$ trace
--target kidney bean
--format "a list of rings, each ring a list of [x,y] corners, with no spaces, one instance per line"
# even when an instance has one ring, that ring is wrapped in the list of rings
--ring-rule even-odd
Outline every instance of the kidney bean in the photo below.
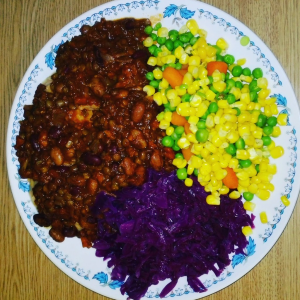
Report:
[[[69,238],[77,236],[78,232],[77,228],[75,226],[71,226],[69,227],[64,227],[62,231],[62,233],[65,237],[69,237]]]
[[[57,166],[61,166],[63,164],[64,160],[62,153],[60,149],[61,148],[55,147],[51,150],[50,155],[53,161]]]
[[[53,239],[54,240],[57,242],[63,242],[65,238],[65,236],[63,234],[61,230],[51,228],[49,232],[49,234]]]
[[[145,104],[142,102],[138,102],[133,108],[131,115],[131,119],[136,123],[140,122],[142,119],[145,112]]]
[[[161,155],[159,151],[158,150],[154,150],[152,155],[150,159],[150,164],[154,169],[158,171],[159,170],[162,168],[163,164],[163,160]]]
[[[52,138],[56,139],[59,138],[62,132],[62,129],[56,126],[51,126],[49,132],[49,137]]]
[[[47,218],[45,214],[39,213],[37,215],[36,213],[33,217],[34,222],[38,225],[42,227],[49,227],[51,225],[51,221]]]
[[[89,179],[87,182],[87,186],[88,190],[91,195],[95,195],[98,190],[98,183],[97,181],[93,179]]]
[[[82,160],[86,165],[99,166],[102,162],[99,156],[91,153],[92,152],[86,152],[82,154],[81,158]]]
[[[123,168],[127,176],[128,175],[133,175],[135,170],[136,165],[129,157],[125,157],[127,158],[124,158],[121,164],[120,164]]]
[[[32,135],[31,133],[30,140],[31,146],[32,146],[34,150],[39,151],[40,151],[40,146],[38,141],[39,137],[39,134],[35,133],[33,133]]]

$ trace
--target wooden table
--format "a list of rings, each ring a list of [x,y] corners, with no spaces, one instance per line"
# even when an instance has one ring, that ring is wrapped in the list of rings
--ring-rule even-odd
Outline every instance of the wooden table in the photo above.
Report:
[[[37,299],[41,300],[56,299],[99,299],[104,300],[109,299],[93,292],[83,287],[68,277],[49,260],[37,246],[25,228],[15,206],[10,189],[6,171],[5,150],[7,124],[13,99],[23,75],[33,59],[48,40],[60,29],[74,18],[88,10],[107,1],[96,0],[0,0],[0,38],[1,48],[0,65],[1,125],[1,159],[0,170],[1,174],[0,227],[0,268],[0,299],[6,300]],[[203,2],[213,5],[227,12],[243,22],[259,36],[273,52],[285,70],[294,88],[297,97],[300,97],[300,61],[299,57],[300,41],[300,2],[296,0],[204,0]],[[206,298],[210,300],[225,299],[231,300],[250,299],[276,299],[281,300],[294,299],[300,299],[300,203],[298,203],[289,224],[277,243],[261,263],[237,282],[225,289]]]

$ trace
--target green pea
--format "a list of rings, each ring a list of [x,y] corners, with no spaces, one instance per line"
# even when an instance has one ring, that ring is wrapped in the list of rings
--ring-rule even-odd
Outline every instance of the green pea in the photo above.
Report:
[[[251,75],[251,71],[250,68],[247,67],[243,69],[242,74],[245,76],[250,76]]]
[[[151,33],[150,36],[154,42],[155,41],[156,41],[158,37],[157,34],[153,33]]]
[[[153,30],[156,31],[162,27],[162,24],[160,22],[158,23],[154,26]]]
[[[221,54],[222,50],[221,48],[216,45],[213,45],[213,47],[217,50],[216,54],[219,55]]]
[[[241,150],[245,148],[245,142],[243,138],[241,136],[235,143],[236,149]]]
[[[175,139],[174,144],[172,148],[174,151],[178,151],[181,150],[177,143],[178,143],[178,140],[176,140]]]
[[[211,76],[207,76],[210,82],[208,83],[211,84],[213,83],[213,77]]]
[[[236,100],[235,95],[231,93],[228,94],[226,99],[229,104],[233,104]]]
[[[212,113],[216,113],[218,110],[218,104],[215,102],[211,102],[208,108],[209,112]]]
[[[276,126],[277,124],[277,118],[273,116],[269,117],[267,120],[267,124],[270,126]]]
[[[235,109],[237,111],[237,115],[238,117],[241,113],[241,110],[237,107],[232,108]]]
[[[190,102],[191,95],[190,94],[187,94],[183,95],[181,99],[183,103],[186,102]]]
[[[169,39],[165,41],[165,44],[166,48],[170,51],[172,51],[174,47],[174,44],[172,40]]]
[[[224,62],[225,62],[229,65],[234,63],[235,59],[233,55],[227,54],[224,56]]]
[[[188,37],[189,40],[187,41],[189,41],[195,36],[189,31],[184,34]]]
[[[252,91],[258,92],[262,89],[258,87],[257,84],[257,80],[252,80],[252,81],[249,85],[249,90]]]
[[[154,77],[153,72],[150,72],[146,73],[146,79],[152,81],[150,80],[154,80]]]
[[[168,147],[173,147],[174,143],[174,140],[169,136],[165,136],[162,140],[162,142],[163,146]]]
[[[151,34],[153,30],[152,26],[149,25],[145,27],[144,32],[149,35],[150,34]]]
[[[208,130],[204,129],[198,129],[195,135],[196,138],[198,142],[203,142],[203,143],[207,141],[208,139],[209,134]]]
[[[231,89],[231,88],[235,86],[235,81],[233,79],[229,79],[227,80],[226,81],[226,89],[224,91],[225,94],[229,93]]]
[[[171,109],[170,108],[166,108],[165,107],[164,112],[171,112]]]
[[[151,80],[153,81],[150,81],[149,85],[150,85],[157,89],[159,86],[159,81],[155,80]]]
[[[229,145],[226,149],[225,147],[225,151],[229,154],[233,156],[236,154],[236,150],[237,150],[234,144],[229,144]]]
[[[199,173],[199,169],[194,169],[194,175],[198,177]]]
[[[243,70],[241,66],[237,65],[232,69],[232,74],[234,77],[238,77],[242,74],[242,70]]]
[[[169,66],[166,64],[162,66],[161,69],[163,71]]]
[[[185,180],[187,177],[187,172],[186,168],[179,168],[181,169],[177,169],[177,175],[178,179],[183,180]]]
[[[169,36],[174,35],[177,37],[179,34],[179,32],[177,30],[173,29],[169,31],[168,34]]]
[[[175,35],[170,35],[169,37],[171,41],[175,42],[177,40],[177,36]]]
[[[154,52],[153,54],[156,58],[158,55],[158,53],[162,52],[162,49],[158,47],[157,47]]]
[[[181,134],[176,133],[175,129],[174,131],[171,135],[170,137],[174,140],[176,140],[180,139],[181,135]]]
[[[216,54],[216,61],[224,61],[224,57],[222,55]]]
[[[238,81],[235,82],[235,87],[239,88],[240,89],[244,88],[243,87],[243,86],[242,82]]]
[[[190,43],[192,46],[197,42],[198,38],[199,37],[193,37],[190,39]]]
[[[258,174],[260,170],[259,168],[259,164],[257,164],[256,163],[255,168],[257,172]]]
[[[189,41],[189,36],[186,34],[180,34],[179,36],[179,40],[183,43],[188,43]]]
[[[161,45],[165,44],[166,40],[166,37],[158,37],[157,40],[157,42]]]
[[[230,73],[228,71],[225,76],[225,79],[226,81],[230,79]]]
[[[182,64],[178,62],[177,62],[175,66],[175,69],[180,70],[182,69]]]
[[[250,91],[249,95],[250,93],[250,100],[251,102],[255,102],[257,100],[258,96],[256,92],[254,91]]]
[[[197,124],[196,125],[198,129],[205,129],[206,127],[206,122],[203,120],[199,120]]]
[[[269,146],[271,144],[272,140],[269,136],[264,136],[261,138],[263,142],[264,147],[265,146]]]
[[[167,108],[167,111],[171,111],[172,112],[176,110],[176,107],[172,107],[169,102],[165,104],[164,103],[165,110],[165,112]]]
[[[174,132],[179,136],[181,136],[182,135],[184,131],[184,127],[183,126],[179,126],[175,128]]]
[[[182,153],[176,153],[175,156],[175,158],[179,158],[184,159],[184,157]]]
[[[246,168],[250,167],[252,163],[250,159],[245,159],[247,160],[239,160],[239,163],[242,168]]]
[[[156,45],[153,45],[149,47],[148,50],[152,55],[157,47]]]
[[[261,128],[264,127],[267,121],[267,117],[265,115],[261,114],[258,116],[258,119],[256,125]]]
[[[271,126],[267,126],[263,127],[263,133],[268,136],[272,134],[273,130],[273,127]]]
[[[174,68],[176,67],[176,64],[174,63],[169,63],[168,66]]]
[[[187,89],[188,87],[188,85],[186,84],[181,84],[180,87],[180,89]]]
[[[257,79],[263,77],[263,72],[261,68],[255,68],[252,72],[253,77]]]
[[[244,191],[243,196],[246,201],[252,201],[254,197],[254,194],[250,192],[245,192]]]
[[[183,47],[183,43],[179,40],[175,40],[174,43],[174,49],[175,49],[180,46]]]

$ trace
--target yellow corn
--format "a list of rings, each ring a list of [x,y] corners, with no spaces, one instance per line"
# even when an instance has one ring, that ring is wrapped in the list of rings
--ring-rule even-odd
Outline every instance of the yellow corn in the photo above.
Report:
[[[249,226],[244,226],[242,229],[242,233],[246,236],[248,236],[252,234],[253,232],[252,228]]]
[[[216,197],[215,195],[208,195],[206,199],[207,204],[212,205],[220,205],[220,197]]]
[[[268,222],[268,220],[266,212],[261,212],[260,215],[260,219],[263,224],[269,223]]]
[[[143,44],[145,47],[149,47],[153,45],[153,39],[151,37],[147,37],[143,42]]]
[[[276,126],[274,126],[273,129],[273,131],[271,135],[273,137],[277,137],[281,135],[281,131],[280,127]]]
[[[249,158],[249,154],[247,150],[242,150],[238,149],[236,152],[236,158],[239,159],[245,160]]]
[[[226,50],[229,46],[227,42],[226,43],[225,39],[221,38],[219,38],[216,43],[217,46],[223,50]]]
[[[159,85],[160,90],[161,89],[166,89],[170,86],[169,85],[168,81],[164,78],[163,77]]]
[[[262,89],[267,89],[268,85],[268,80],[266,78],[262,77],[263,78],[258,78],[257,81],[257,86]]]
[[[190,30],[193,35],[196,35],[198,32],[199,28],[197,22],[193,19],[189,19],[191,20],[187,21],[186,25],[189,30]]]
[[[193,184],[193,180],[190,178],[186,178],[184,183],[185,183],[186,186],[191,187]]]
[[[177,59],[180,59],[182,55],[186,54],[185,53],[184,49],[180,46],[176,48],[174,52],[174,54]]]
[[[272,115],[277,115],[278,113],[278,108],[276,103],[272,103],[274,104],[270,104],[270,108],[271,108]]]
[[[158,29],[157,33],[158,37],[168,37],[168,29],[166,27],[162,27]]]
[[[149,57],[148,61],[147,62],[148,65],[155,66],[157,63],[157,58],[155,57]]]
[[[166,133],[168,136],[172,135],[172,134],[174,131],[174,127],[170,126],[166,129]]]
[[[239,59],[237,60],[237,64],[241,66],[245,64],[246,63],[246,59],[244,57],[243,59]]]
[[[269,95],[271,91],[270,89],[263,89],[258,92],[258,97],[261,99],[266,99]]]
[[[183,149],[187,149],[190,145],[191,144],[189,140],[185,137],[181,137],[178,141],[177,143],[180,148]]]
[[[236,191],[232,191],[229,195],[229,198],[233,199],[237,199],[241,196],[240,192]]]
[[[289,206],[290,204],[290,202],[286,196],[285,195],[280,198],[282,202],[285,206]]]
[[[262,200],[268,200],[270,196],[270,192],[268,190],[262,189],[258,189],[257,193],[256,191],[256,196]]]
[[[280,157],[284,154],[284,150],[282,146],[277,146],[275,147],[270,151],[271,157],[275,159]]]
[[[219,193],[222,195],[227,194],[229,192],[229,188],[226,186],[224,185],[220,188]]]
[[[286,114],[279,114],[277,118],[277,123],[282,126],[288,125],[287,124],[287,119],[288,115]]]
[[[253,212],[256,206],[256,204],[252,202],[247,201],[245,202],[244,202],[243,206],[245,210],[250,211],[252,211]]]
[[[248,191],[254,194],[256,193],[258,189],[258,185],[254,183],[250,184],[248,187]]]

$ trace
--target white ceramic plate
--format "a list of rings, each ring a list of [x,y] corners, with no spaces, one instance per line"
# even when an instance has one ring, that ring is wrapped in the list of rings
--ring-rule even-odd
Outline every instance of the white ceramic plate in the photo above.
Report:
[[[26,73],[21,83],[14,100],[9,121],[7,141],[7,160],[10,183],[16,205],[27,229],[41,249],[57,267],[80,284],[98,293],[114,299],[127,299],[119,292],[120,282],[110,280],[110,271],[102,259],[96,258],[94,249],[82,249],[80,239],[67,239],[64,243],[58,244],[50,238],[47,230],[36,225],[32,217],[37,211],[31,200],[29,181],[19,178],[18,171],[19,164],[14,150],[15,140],[19,130],[19,122],[23,117],[23,105],[32,103],[35,88],[55,71],[54,62],[58,46],[64,42],[79,34],[79,28],[85,24],[92,25],[103,17],[107,19],[117,19],[125,17],[148,18],[155,16],[168,28],[179,29],[190,18],[196,19],[200,27],[208,31],[208,42],[215,43],[219,37],[225,38],[230,45],[227,52],[234,55],[236,59],[247,58],[247,64],[251,69],[258,67],[262,68],[272,90],[271,94],[277,97],[279,112],[288,114],[288,126],[282,128],[282,135],[275,141],[285,148],[285,155],[276,161],[279,171],[272,181],[276,188],[269,200],[264,202],[254,198],[256,205],[255,213],[257,217],[261,211],[267,211],[269,222],[264,225],[256,217],[254,234],[249,238],[249,244],[245,250],[245,255],[240,254],[233,256],[231,265],[217,278],[212,272],[199,278],[208,289],[205,293],[194,293],[187,284],[185,278],[181,278],[174,290],[167,296],[176,299],[196,299],[206,296],[226,287],[240,278],[255,266],[271,249],[285,228],[294,208],[298,196],[300,179],[299,174],[296,170],[297,158],[299,154],[298,146],[300,122],[298,104],[291,86],[282,68],[272,53],[265,45],[253,32],[240,22],[224,12],[218,9],[198,1],[187,0],[183,1],[171,0],[143,0],[128,2],[121,0],[107,3],[91,10],[75,19],[62,29],[46,44],[33,61]],[[144,298],[156,298],[167,282],[150,287]],[[240,38],[245,35],[250,38],[250,45],[243,47],[240,43]],[[279,198],[285,194],[291,202],[291,206],[285,207]]]

